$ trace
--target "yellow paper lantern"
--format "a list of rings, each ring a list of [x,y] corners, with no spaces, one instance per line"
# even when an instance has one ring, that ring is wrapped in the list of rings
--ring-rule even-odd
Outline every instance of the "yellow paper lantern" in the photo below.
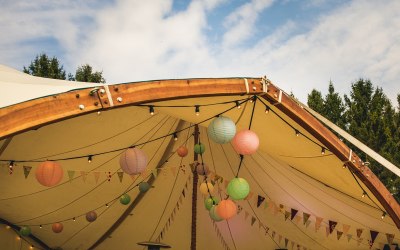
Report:
[[[212,194],[214,190],[214,187],[212,183],[210,182],[203,182],[200,186],[200,192],[204,195],[208,195],[210,191],[211,195]]]

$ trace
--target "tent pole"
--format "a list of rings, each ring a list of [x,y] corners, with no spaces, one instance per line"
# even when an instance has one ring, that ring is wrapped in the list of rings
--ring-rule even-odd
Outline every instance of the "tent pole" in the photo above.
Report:
[[[197,168],[193,168],[193,181],[192,202],[192,211],[191,232],[191,250],[196,250],[196,230],[197,210],[197,193],[198,175],[196,169]],[[195,125],[194,138],[194,142],[195,144],[199,143],[199,128],[197,124]],[[198,154],[194,152],[194,161],[198,161]]]

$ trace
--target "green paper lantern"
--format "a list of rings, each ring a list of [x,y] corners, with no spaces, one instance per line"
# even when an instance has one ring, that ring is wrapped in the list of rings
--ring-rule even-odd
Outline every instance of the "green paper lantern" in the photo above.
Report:
[[[194,152],[197,154],[203,154],[205,152],[205,148],[204,144],[200,143],[199,144],[195,144],[194,148]]]
[[[216,208],[217,206],[215,205],[211,207],[209,211],[210,218],[215,221],[218,222],[223,220],[217,213]]]
[[[218,205],[219,201],[219,199],[218,198],[213,196],[213,197],[206,198],[204,201],[205,206],[207,210],[210,210],[213,205]]]
[[[220,144],[224,144],[230,142],[235,135],[236,133],[236,126],[234,122],[229,118],[227,117],[219,116],[212,121],[208,127],[207,131],[209,136],[211,139],[213,141]]]
[[[139,188],[140,192],[141,192],[143,193],[148,191],[150,187],[150,186],[147,182],[143,182],[139,184]]]
[[[227,188],[227,192],[232,200],[241,200],[245,198],[246,198],[250,191],[250,188],[248,183],[245,179],[241,178],[233,178],[229,183]]]
[[[124,205],[126,205],[130,203],[131,199],[129,195],[127,194],[123,194],[120,198],[120,203]]]
[[[23,236],[29,236],[31,233],[31,228],[28,226],[22,226],[19,231],[20,235]]]

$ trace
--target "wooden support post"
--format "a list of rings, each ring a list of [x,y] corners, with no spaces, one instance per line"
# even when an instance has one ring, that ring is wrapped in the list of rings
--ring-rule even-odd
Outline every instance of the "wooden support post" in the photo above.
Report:
[[[191,250],[196,250],[196,239],[197,241],[196,232],[197,212],[197,193],[198,175],[195,167],[193,170],[193,181],[192,202],[192,212],[191,233]],[[199,142],[199,129],[197,124],[195,125],[194,138],[194,144],[200,143]],[[198,161],[198,154],[194,152],[194,161]]]

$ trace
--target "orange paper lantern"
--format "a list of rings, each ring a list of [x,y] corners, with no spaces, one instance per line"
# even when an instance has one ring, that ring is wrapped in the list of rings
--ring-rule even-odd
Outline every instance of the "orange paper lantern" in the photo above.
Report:
[[[135,148],[130,148],[125,151],[125,152],[121,154],[120,161],[120,165],[122,170],[126,173],[130,175],[135,175],[143,173],[145,171],[148,161],[148,159],[145,153],[141,149]]]
[[[256,133],[250,130],[245,129],[241,131],[236,134],[232,141],[233,146],[235,150],[238,154],[245,155],[250,155],[256,152],[259,146],[259,139]]]
[[[63,224],[61,223],[54,223],[52,226],[52,231],[55,233],[59,233],[63,231]]]
[[[61,167],[57,162],[50,161],[46,161],[42,163],[41,163],[38,168],[37,168],[35,173],[37,181],[41,184],[48,187],[54,186],[58,184],[62,180],[63,176],[63,171]]]
[[[176,153],[177,151],[177,153],[180,157],[184,157],[187,156],[188,152],[188,151],[187,147],[183,146],[181,146],[177,149]]]
[[[235,215],[236,215],[237,211],[237,207],[235,203],[231,200],[223,200],[217,205],[216,209],[219,216],[224,219],[229,219]]]

